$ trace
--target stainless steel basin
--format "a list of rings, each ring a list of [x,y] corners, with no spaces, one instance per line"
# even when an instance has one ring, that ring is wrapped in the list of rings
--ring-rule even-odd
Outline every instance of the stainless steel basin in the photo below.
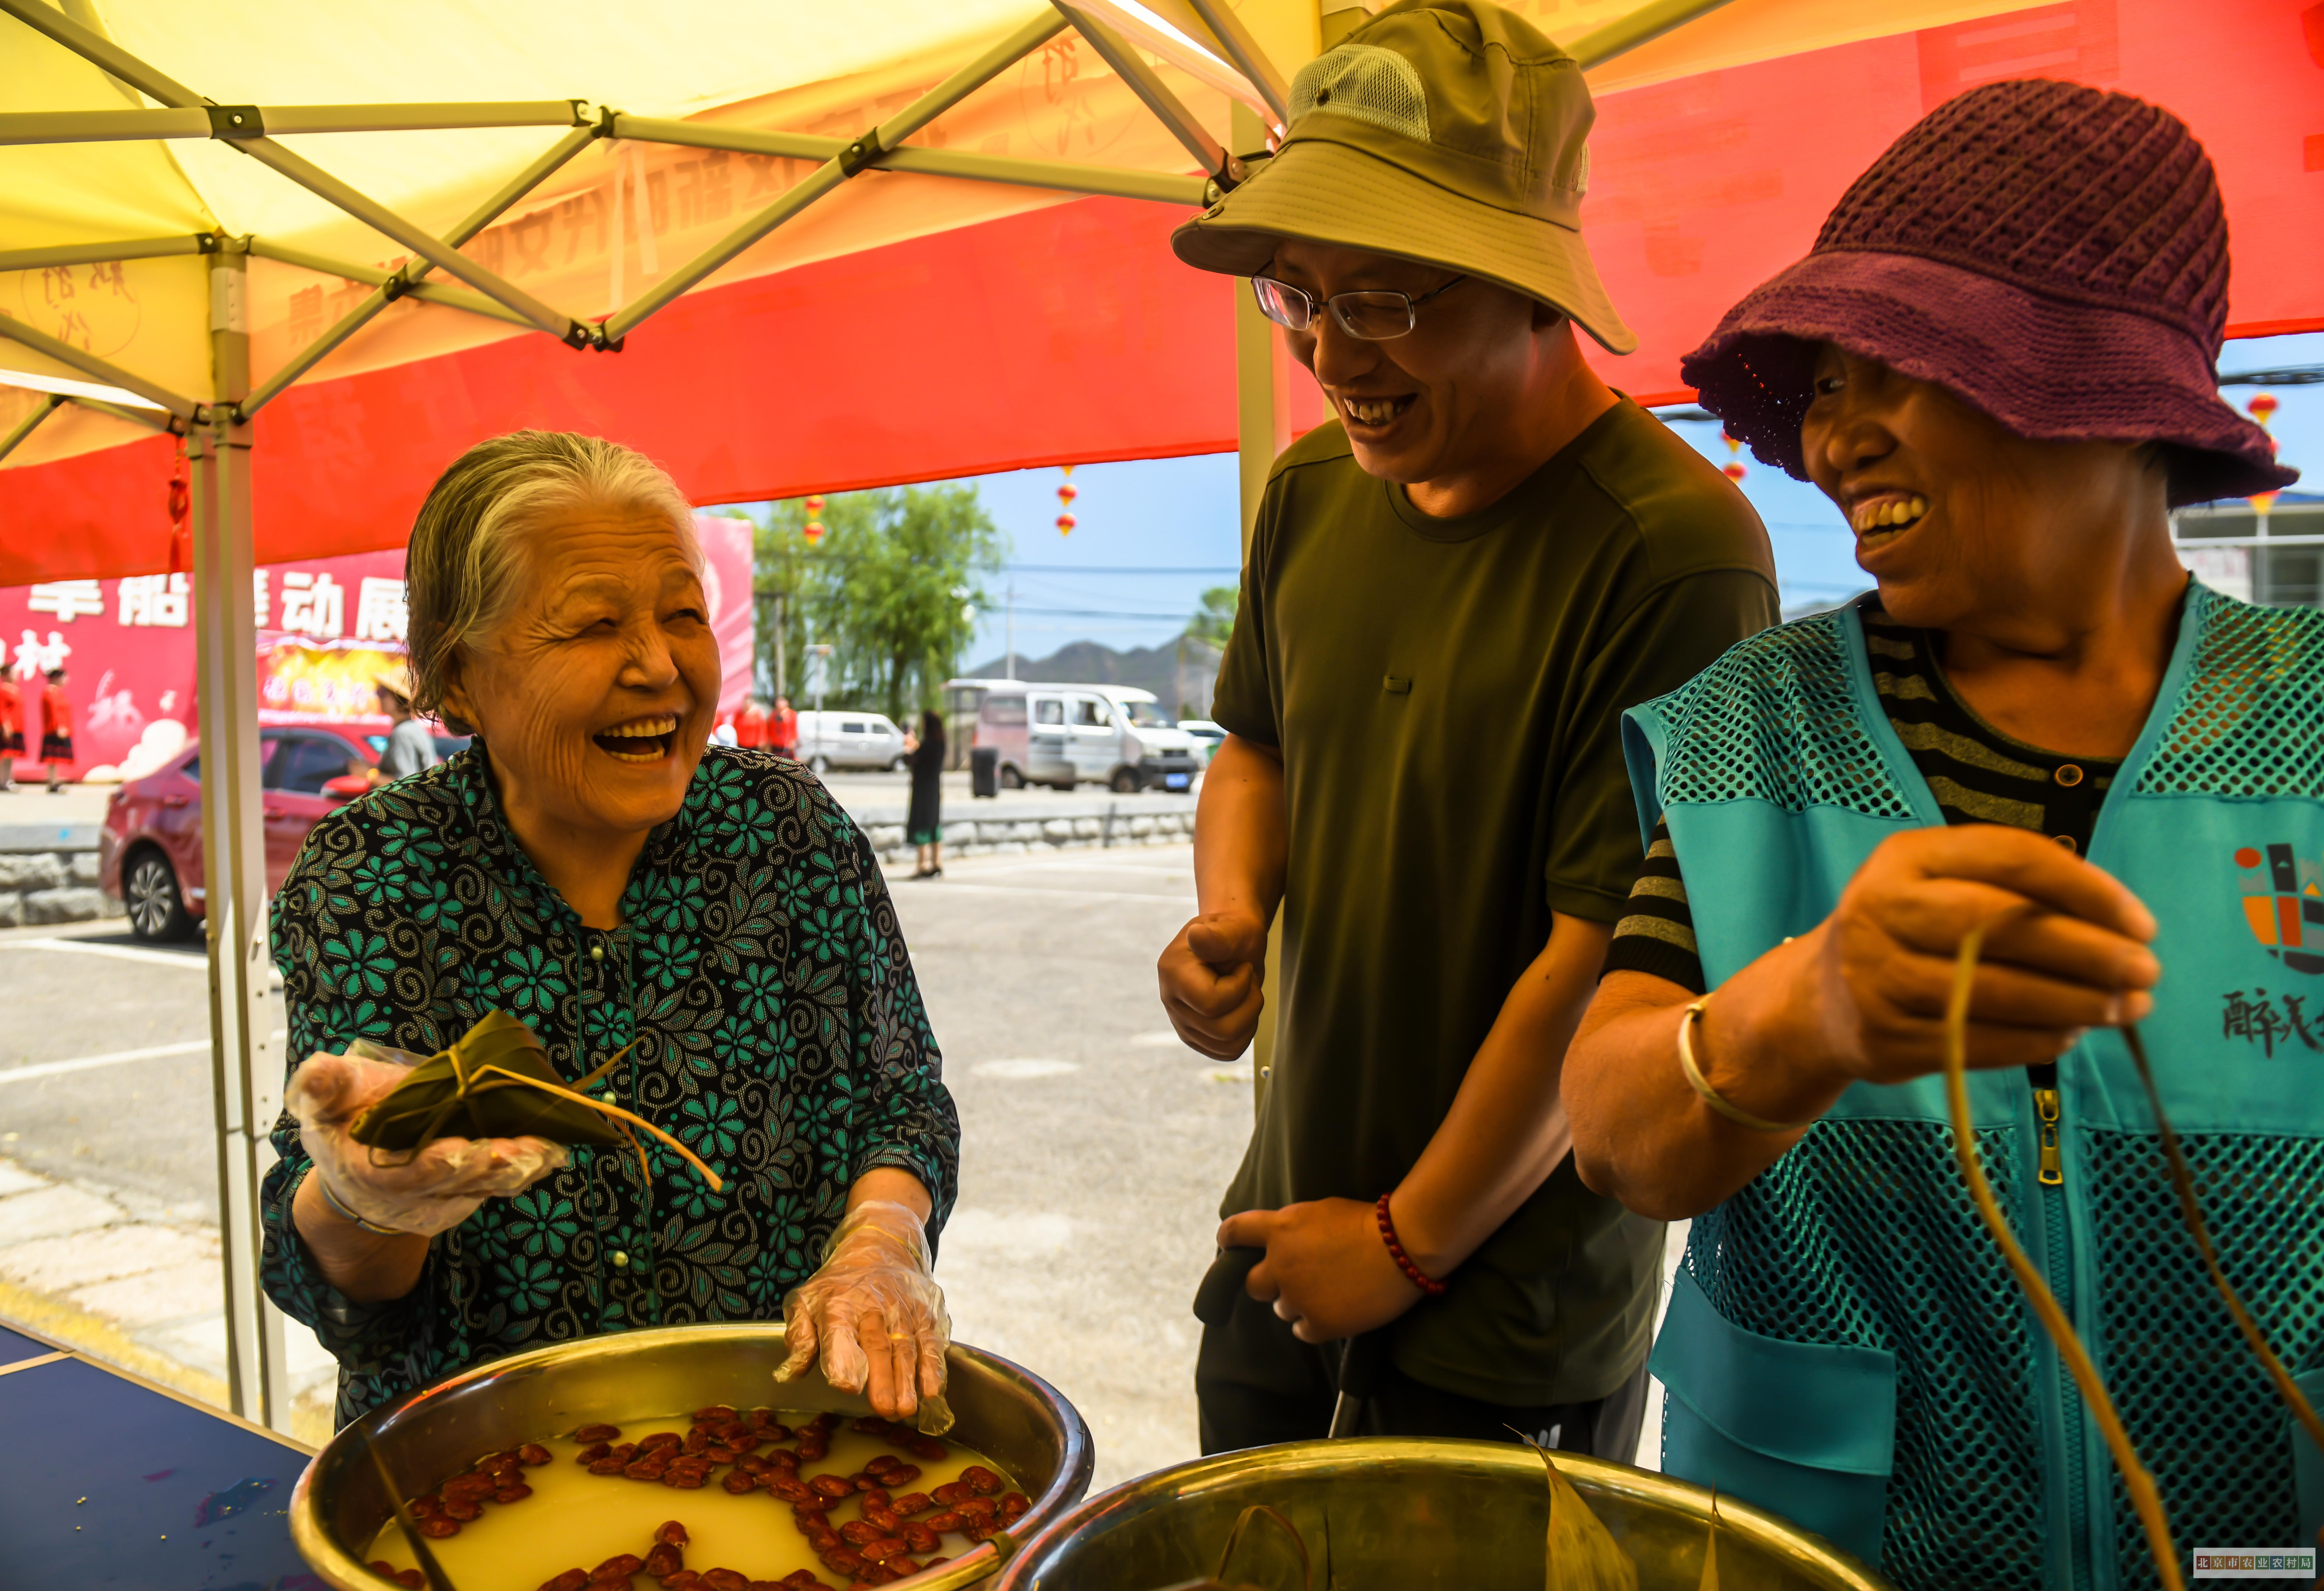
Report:
[[[716,1403],[865,1414],[872,1411],[862,1397],[836,1392],[815,1374],[778,1388],[770,1378],[785,1357],[783,1327],[779,1322],[695,1326],[614,1334],[557,1345],[484,1364],[367,1415],[340,1432],[313,1457],[292,1492],[289,1512],[294,1543],[318,1576],[339,1591],[377,1591],[383,1583],[366,1568],[364,1550],[388,1520],[391,1508],[362,1443],[376,1441],[392,1474],[429,1484],[467,1466],[479,1455],[598,1422],[622,1424]],[[956,1343],[949,1351],[947,1397],[957,1421],[949,1436],[1000,1462],[1025,1488],[1033,1507],[1017,1528],[951,1562],[897,1584],[933,1591],[970,1585],[991,1577],[1008,1549],[1071,1508],[1085,1494],[1095,1461],[1091,1436],[1083,1417],[1046,1382],[1006,1360]]]
[[[991,1591],[1155,1591],[1213,1574],[1240,1512],[1252,1503],[1269,1503],[1294,1523],[1313,1559],[1314,1590],[1345,1591],[1536,1591],[1545,1579],[1548,1494],[1540,1457],[1519,1445],[1431,1439],[1370,1438],[1295,1443],[1223,1455],[1156,1472],[1090,1499],[1049,1524],[1012,1559]],[[1702,1573],[1712,1497],[1706,1489],[1611,1462],[1559,1454],[1560,1469],[1637,1564],[1640,1591],[1696,1591]],[[1887,1582],[1860,1562],[1766,1512],[1725,1498],[1718,1503],[1720,1591],[1890,1591]],[[1270,1531],[1247,1531],[1229,1577],[1289,1591],[1297,1586],[1296,1562]]]

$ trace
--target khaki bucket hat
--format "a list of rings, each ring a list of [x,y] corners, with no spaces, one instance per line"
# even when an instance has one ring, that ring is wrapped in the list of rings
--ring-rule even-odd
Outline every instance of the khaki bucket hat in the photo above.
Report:
[[[1177,257],[1200,269],[1247,276],[1265,271],[1278,238],[1290,237],[1397,256],[1491,280],[1562,310],[1611,353],[1631,353],[1637,342],[1608,298],[1579,230],[1594,108],[1579,64],[1530,23],[1489,0],[1399,0],[1296,73],[1282,149],[1240,185],[1172,235]]]

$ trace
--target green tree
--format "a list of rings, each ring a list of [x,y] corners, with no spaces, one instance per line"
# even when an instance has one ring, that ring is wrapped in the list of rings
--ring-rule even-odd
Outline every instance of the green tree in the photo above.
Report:
[[[1223,586],[1207,589],[1202,596],[1200,607],[1188,623],[1185,633],[1189,637],[1220,652],[1223,652],[1239,608],[1239,586]]]
[[[763,689],[772,689],[775,613],[779,603],[792,699],[801,699],[808,641],[834,646],[825,706],[884,711],[900,722],[911,709],[940,706],[942,681],[954,673],[973,631],[975,612],[988,603],[982,581],[1001,561],[1002,538],[971,485],[954,484],[833,495],[819,516],[826,533],[811,548],[802,534],[807,517],[801,499],[767,504],[757,514],[755,595],[760,605],[760,673]]]

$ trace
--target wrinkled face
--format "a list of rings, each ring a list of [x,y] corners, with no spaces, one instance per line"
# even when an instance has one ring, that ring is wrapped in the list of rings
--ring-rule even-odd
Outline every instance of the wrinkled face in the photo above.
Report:
[[[1882,605],[1901,624],[1945,630],[1982,611],[2016,612],[2063,595],[2095,570],[2118,563],[2134,524],[2163,491],[2160,464],[2129,442],[2038,440],[2018,435],[1945,389],[1825,343],[1816,355],[1812,395],[1801,431],[1810,478],[1841,509],[1857,538],[1857,561],[1878,584]]]
[[[1572,342],[1554,310],[1490,282],[1469,277],[1416,310],[1416,322],[1408,335],[1380,342],[1351,338],[1328,311],[1319,313],[1307,332],[1283,331],[1291,350],[1314,374],[1345,426],[1358,464],[1370,475],[1407,485],[1450,479],[1484,467],[1514,439],[1527,386],[1542,358],[1536,336],[1545,329]],[[1457,273],[1389,256],[1285,238],[1265,273],[1320,301],[1342,292],[1374,290],[1399,291],[1415,299],[1455,281]]]
[[[694,550],[677,528],[660,516],[583,509],[522,532],[515,574],[521,587],[507,615],[478,648],[464,649],[447,705],[483,735],[506,803],[576,830],[633,836],[675,816],[711,732],[722,676]]]

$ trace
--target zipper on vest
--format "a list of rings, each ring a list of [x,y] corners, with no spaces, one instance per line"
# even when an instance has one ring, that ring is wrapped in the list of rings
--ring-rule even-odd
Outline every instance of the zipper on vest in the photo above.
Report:
[[[2061,1309],[2072,1318],[2075,1306],[2070,1220],[2064,1192],[2061,1139],[2061,1106],[2055,1063],[2027,1068],[2038,1128],[2038,1204],[2044,1228],[2044,1275]],[[2084,1422],[2079,1391],[2061,1356],[2056,1364],[2057,1393],[2066,1495],[2066,1539],[2073,1591],[2091,1591],[2090,1561],[2085,1527],[2089,1501]]]
[[[2039,1180],[2045,1188],[2062,1188],[2062,1164],[2059,1143],[2060,1098],[2058,1090],[2053,1087],[2037,1086],[2034,1089],[2034,1096],[2039,1124]]]

